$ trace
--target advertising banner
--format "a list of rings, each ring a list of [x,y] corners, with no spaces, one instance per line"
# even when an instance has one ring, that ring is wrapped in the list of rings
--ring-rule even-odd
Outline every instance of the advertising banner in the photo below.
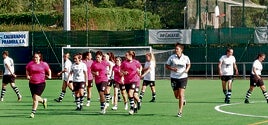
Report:
[[[255,27],[254,38],[254,42],[257,43],[268,43],[268,38],[267,34],[268,32],[267,27],[257,27],[256,29]]]
[[[191,44],[191,29],[180,30],[178,29],[161,29],[157,30],[149,30],[149,44],[173,44],[177,43],[186,44]]]
[[[20,31],[18,32],[0,32],[0,47],[27,47],[29,43],[29,32],[27,31]]]

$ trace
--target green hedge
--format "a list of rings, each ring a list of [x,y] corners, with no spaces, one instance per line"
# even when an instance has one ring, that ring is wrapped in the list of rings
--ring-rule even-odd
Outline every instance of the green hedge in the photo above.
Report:
[[[85,9],[75,8],[71,10],[71,18],[72,30],[86,30],[86,25],[88,21],[88,26],[89,30],[137,30],[144,29],[145,24],[149,28],[161,28],[160,19],[159,15],[154,15],[148,12],[146,14],[146,18],[143,11],[135,9],[110,8],[90,8],[87,15]],[[63,14],[55,11],[51,11],[47,12],[36,12],[33,14],[30,12],[20,13],[0,14],[0,25],[19,25],[23,24],[25,25],[29,25],[29,30],[31,30],[31,25],[34,23],[35,25],[40,23],[42,27],[43,26],[50,26],[56,24],[60,27],[63,27]],[[2,29],[9,32],[12,29]],[[145,18],[147,22],[145,23]],[[34,19],[34,22],[31,20]],[[37,21],[35,17],[37,17]],[[86,19],[87,16],[88,20]]]
[[[50,11],[52,12],[35,12],[34,15],[30,12],[20,13],[12,13],[0,14],[0,20],[1,20],[0,24],[15,24],[13,25],[22,24],[31,25],[33,23],[32,20],[33,18],[35,24],[39,24],[37,22],[39,21],[41,25],[51,25],[58,20],[63,17],[62,14],[59,14],[54,11]],[[38,20],[37,21],[35,17],[37,17]]]

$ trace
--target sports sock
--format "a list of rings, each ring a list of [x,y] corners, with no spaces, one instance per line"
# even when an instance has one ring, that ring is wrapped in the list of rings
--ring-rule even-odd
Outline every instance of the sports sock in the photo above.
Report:
[[[60,93],[59,100],[62,100],[64,98],[66,91],[63,91]]]
[[[32,110],[31,114],[32,113],[35,114],[36,112],[36,110]]]
[[[84,96],[81,96],[80,99],[80,106],[81,108],[84,100]]]
[[[20,95],[18,87],[14,86],[16,87],[12,87],[15,92],[19,98]]]
[[[105,106],[105,102],[100,102],[100,106],[101,110],[103,110]]]
[[[107,103],[109,104],[110,100],[110,94],[105,94],[106,102]]]
[[[6,90],[7,89],[2,89],[1,92],[1,98],[5,98],[4,97]]]
[[[80,103],[82,106],[85,96],[81,96],[80,99]]]
[[[144,92],[141,91],[140,94],[139,99],[140,97],[141,101],[144,95]]]
[[[268,99],[268,95],[267,91],[263,91],[263,94],[266,99],[267,101]]]
[[[131,110],[134,110],[134,97],[129,97],[130,107]]]
[[[156,92],[153,92],[152,95],[152,99],[155,100],[156,96]]]
[[[249,99],[251,95],[251,91],[249,90],[248,89],[245,99]]]
[[[77,108],[80,108],[81,104],[80,97],[75,97],[75,100]]]
[[[227,94],[226,95],[226,99],[229,100],[230,100],[232,92],[232,90],[228,90]]]

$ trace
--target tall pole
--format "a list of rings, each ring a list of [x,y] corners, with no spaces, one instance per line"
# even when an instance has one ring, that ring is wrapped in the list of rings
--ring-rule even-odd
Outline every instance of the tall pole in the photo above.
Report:
[[[88,41],[89,43],[88,39],[89,41],[89,36],[88,32],[89,34],[88,23],[88,0],[86,0],[86,38],[87,42],[86,46],[88,46]]]
[[[32,44],[31,42],[32,50],[31,52],[33,56],[34,52],[34,49],[33,51],[34,47],[34,31],[33,33],[34,29],[34,0],[32,0],[31,8],[32,10],[32,20],[31,18],[32,22],[32,30],[31,35],[32,39],[31,37]]]
[[[242,5],[243,3],[242,11],[242,27],[243,27],[247,26],[245,24],[245,0],[243,0],[243,1]]]
[[[64,0],[64,30],[66,31],[70,31],[71,29],[71,19],[70,8],[71,10],[70,5],[70,0]]]
[[[208,37],[207,28],[208,14],[208,0],[206,0],[206,17],[205,32],[205,43],[206,41],[205,50],[205,54],[206,68],[206,74],[205,72],[206,76],[207,79],[208,72],[207,74],[208,70],[208,65],[207,67],[208,63],[207,65],[208,61],[208,47],[207,49],[208,45],[207,46],[208,42]]]
[[[201,0],[198,0],[198,10],[199,24],[199,29],[201,29]]]
[[[146,0],[144,2],[144,41],[146,44],[147,45],[148,45],[147,38],[147,17],[146,10],[147,12],[146,4]]]
[[[186,15],[187,9],[187,4],[184,8],[184,29],[186,29],[186,17],[187,19]]]

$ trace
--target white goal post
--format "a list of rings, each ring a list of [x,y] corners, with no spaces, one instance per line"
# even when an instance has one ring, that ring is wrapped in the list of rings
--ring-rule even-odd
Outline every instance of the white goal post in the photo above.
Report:
[[[68,45],[67,47],[62,47],[62,67],[63,65],[63,57],[65,53],[69,53],[71,57],[75,54],[78,53],[90,52],[92,55],[92,59],[95,60],[95,53],[98,51],[102,51],[100,52],[106,53],[110,52],[114,53],[115,57],[119,57],[118,56],[122,58],[124,57],[126,52],[130,50],[135,51],[135,53],[136,59],[137,59],[142,62],[145,62],[145,54],[148,52],[152,52],[152,47],[150,46],[138,46],[120,47],[72,47]],[[72,58],[69,59],[73,60],[72,59]]]

